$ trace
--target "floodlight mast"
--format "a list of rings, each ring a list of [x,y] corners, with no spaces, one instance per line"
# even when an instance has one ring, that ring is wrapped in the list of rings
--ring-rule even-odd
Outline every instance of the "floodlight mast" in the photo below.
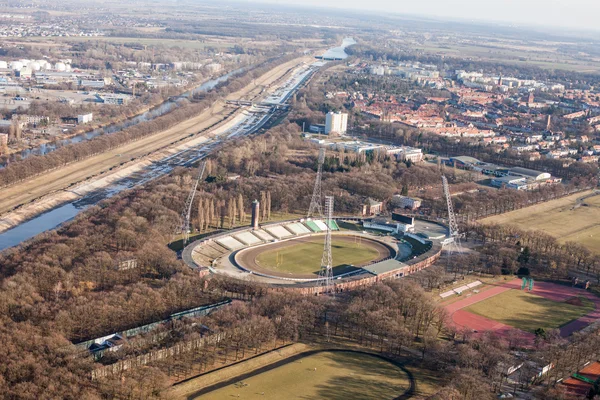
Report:
[[[180,224],[176,229],[171,242],[173,242],[177,235],[182,234],[183,236],[183,247],[189,242],[189,238],[191,219],[192,207],[195,196],[199,183],[203,177],[206,166],[206,162],[204,161],[198,166],[198,174],[186,201],[180,217]]]
[[[323,288],[323,293],[334,293],[333,274],[332,270],[333,266],[331,244],[331,235],[333,220],[334,196],[325,196],[325,212],[326,218],[325,223],[327,227],[326,231],[324,247],[321,265],[321,269],[319,275],[321,287]]]
[[[443,187],[444,194],[447,205],[448,215],[449,238],[444,241],[444,245],[449,253],[448,258],[451,254],[462,253],[462,248],[460,243],[460,239],[462,235],[460,232],[453,207],[448,181],[446,177],[442,175],[442,179]]]
[[[307,216],[307,218],[319,217],[323,218],[322,201],[322,192],[321,188],[322,170],[325,157],[325,149],[321,148],[319,151],[318,162],[317,176],[315,182],[313,193]]]

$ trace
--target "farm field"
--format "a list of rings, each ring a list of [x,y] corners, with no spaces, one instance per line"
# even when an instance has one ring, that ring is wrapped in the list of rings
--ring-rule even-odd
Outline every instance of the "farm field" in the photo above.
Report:
[[[298,239],[287,242],[259,254],[256,258],[256,264],[260,267],[278,272],[297,274],[313,274],[318,275],[320,267],[324,244],[324,236],[312,237],[314,238]],[[373,246],[374,242],[365,240],[355,239],[351,237],[340,237],[332,236],[332,253],[333,265],[335,274],[343,273],[346,268],[351,265],[360,265],[381,258],[381,253]]]
[[[558,328],[593,311],[595,306],[591,301],[585,298],[576,298],[580,305],[571,304],[564,302],[558,302],[524,291],[512,289],[474,304],[466,308],[465,311],[532,333],[539,328],[549,330]]]
[[[290,399],[337,399],[341,400],[352,399],[394,399],[406,392],[411,385],[406,373],[396,365],[384,359],[369,354],[344,351],[334,352],[324,351],[291,362],[198,397],[188,397],[200,400],[208,399],[215,400],[236,398],[269,400]]]
[[[593,194],[592,190],[570,196],[499,215],[493,216],[481,220],[482,223],[490,224],[492,223],[508,225],[512,225],[525,230],[541,230],[557,238],[561,242],[574,241],[583,245],[593,252],[600,254],[600,216],[600,196],[598,195],[582,199]]]

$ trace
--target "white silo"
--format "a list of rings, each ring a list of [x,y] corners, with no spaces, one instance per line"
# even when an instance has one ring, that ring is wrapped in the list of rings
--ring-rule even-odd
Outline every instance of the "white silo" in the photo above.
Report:
[[[38,60],[34,61],[36,62],[40,65],[40,69],[44,70],[49,68],[49,64],[46,60],[40,59],[42,60]]]
[[[31,62],[28,66],[32,71],[39,71],[41,69],[41,65],[37,62],[33,61],[35,62]]]
[[[60,71],[66,71],[66,65],[64,63],[60,62],[59,62],[55,64],[55,70]]]
[[[66,66],[66,71],[71,71],[71,69],[72,69],[70,64],[69,64],[64,65]]]
[[[19,71],[25,66],[19,61],[12,61],[10,64],[10,68],[15,71]]]
[[[0,61],[0,69],[7,69],[8,67],[8,65],[6,61]]]

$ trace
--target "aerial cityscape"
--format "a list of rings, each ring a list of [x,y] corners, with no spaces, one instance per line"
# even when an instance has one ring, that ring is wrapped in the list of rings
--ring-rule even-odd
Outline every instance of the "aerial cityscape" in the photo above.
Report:
[[[0,371],[0,399],[320,399],[543,400],[600,399],[600,33],[596,24],[600,6],[575,0],[571,8],[550,1],[530,18],[535,0],[520,3],[428,0],[408,5],[381,0],[372,3],[332,0],[308,2],[183,0],[90,1],[0,0],[0,337],[4,348]]]

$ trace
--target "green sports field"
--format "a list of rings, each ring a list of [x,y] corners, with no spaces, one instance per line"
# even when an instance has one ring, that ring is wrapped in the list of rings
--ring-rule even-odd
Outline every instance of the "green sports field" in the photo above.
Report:
[[[324,236],[300,239],[282,243],[257,255],[255,263],[262,268],[277,272],[302,275],[319,274],[324,244]],[[333,236],[332,241],[332,256],[335,275],[355,269],[352,265],[362,265],[382,257],[382,251],[386,251],[383,246],[374,242],[345,236],[339,237]]]
[[[563,302],[558,302],[520,290],[510,290],[474,304],[464,310],[532,333],[538,328],[542,328],[546,330],[558,328],[591,312],[594,308],[593,303],[585,298],[580,298],[581,305],[575,305]]]
[[[235,398],[269,400],[292,399],[366,400],[375,399],[394,399],[406,392],[410,385],[407,374],[397,366],[386,360],[364,353],[342,352],[323,352],[311,355],[249,378],[198,397],[196,399],[226,400]]]

